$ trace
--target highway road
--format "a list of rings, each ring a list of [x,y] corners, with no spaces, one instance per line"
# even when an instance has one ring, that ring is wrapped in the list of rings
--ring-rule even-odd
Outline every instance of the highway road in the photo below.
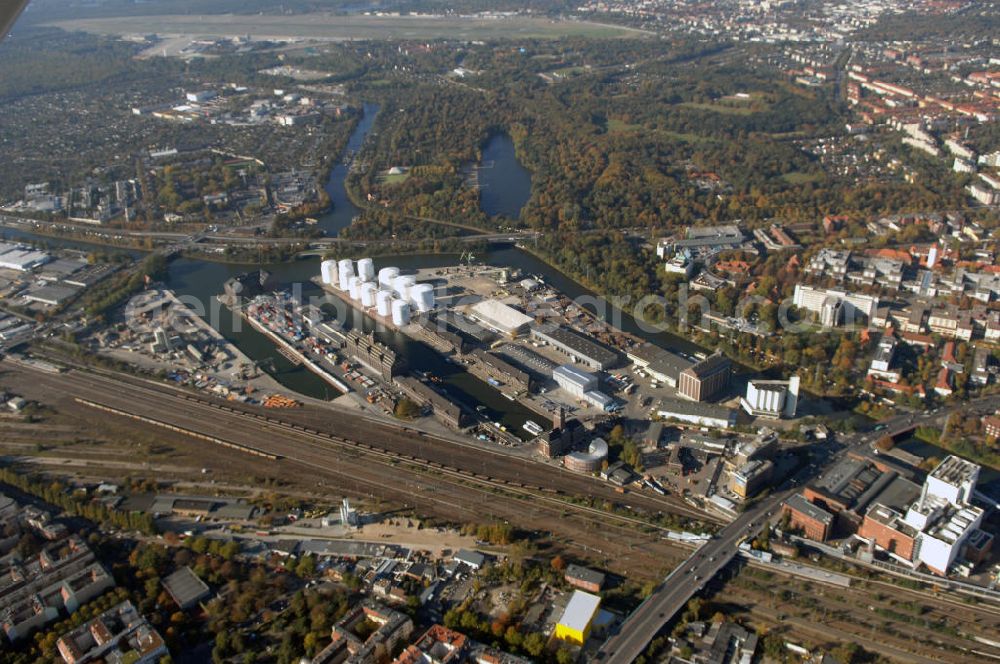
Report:
[[[70,231],[94,238],[102,238],[106,241],[130,239],[168,242],[191,248],[204,244],[253,246],[262,245],[278,246],[303,244],[312,249],[322,249],[338,245],[365,246],[370,242],[363,240],[354,240],[337,237],[304,238],[298,237],[275,237],[203,232],[189,234],[178,232],[129,230],[65,221],[54,222],[0,214],[0,225],[27,233],[50,234],[54,231]],[[535,231],[516,230],[502,233],[477,229],[475,234],[448,238],[452,241],[467,242],[518,242],[537,238],[541,234]],[[446,222],[436,222],[454,225]]]
[[[801,485],[819,477],[850,452],[870,445],[885,435],[898,435],[919,426],[932,424],[957,411],[966,411],[982,414],[996,410],[1000,405],[1000,395],[983,397],[958,406],[938,409],[929,413],[899,415],[880,423],[872,431],[853,434],[844,439],[839,449],[829,445],[816,447],[828,456],[811,467],[805,466],[776,491],[754,505],[695,552],[679,567],[672,571],[654,591],[601,646],[595,659],[610,664],[627,664],[643,654],[648,644],[706,583],[735,557],[740,541],[756,537],[767,522],[779,512],[781,503]]]

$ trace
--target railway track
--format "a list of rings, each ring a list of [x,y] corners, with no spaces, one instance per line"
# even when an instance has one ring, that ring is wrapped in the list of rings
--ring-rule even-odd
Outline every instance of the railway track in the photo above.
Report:
[[[624,500],[621,495],[613,493],[608,485],[595,480],[525,459],[520,463],[511,455],[467,443],[462,443],[405,427],[393,427],[380,421],[371,421],[372,425],[365,433],[376,437],[381,431],[388,435],[417,437],[408,440],[407,445],[412,446],[415,439],[420,447],[446,446],[466,454],[471,452],[475,458],[475,465],[481,465],[485,469],[491,461],[509,466],[513,462],[516,467],[504,469],[518,476],[526,475],[535,479],[520,482],[524,487],[541,493],[568,496],[572,490],[575,494],[589,495],[615,502]],[[184,400],[187,404],[211,408],[234,416],[257,421],[293,434],[304,435],[376,453],[383,453],[392,458],[431,465],[444,472],[458,473],[470,478],[489,479],[508,487],[518,488],[519,481],[496,477],[485,472],[478,473],[461,468],[461,463],[446,463],[358,441],[351,437],[331,434],[312,427],[284,420],[260,413],[233,407],[223,402],[200,397],[185,390],[141,379],[127,380],[127,389],[161,399],[170,396]],[[719,517],[694,509],[679,501],[635,493],[628,498],[642,509],[653,512],[660,511],[706,522],[720,523]],[[73,380],[95,382],[98,388],[120,393],[126,386],[121,375],[108,372],[86,371],[72,371]],[[618,515],[634,524],[653,525],[644,520]],[[578,485],[553,489],[552,485]],[[592,509],[595,513],[608,514],[605,510]],[[66,380],[69,374],[53,377]],[[561,502],[578,507],[583,507],[564,500]],[[343,421],[333,426],[344,427]],[[358,427],[357,421],[349,426]],[[351,415],[354,420],[361,418]]]
[[[159,390],[137,386],[125,396],[120,382],[100,377],[76,377],[74,392],[81,391],[89,395],[85,400],[122,412],[182,409],[185,414],[180,418],[172,416],[170,429],[179,433],[192,432],[198,439],[207,436],[218,439],[223,435],[218,429],[266,438],[273,432],[290,439],[279,448],[257,446],[258,451],[265,450],[279,458],[278,463],[287,461],[331,473],[351,482],[371,487],[373,494],[380,495],[390,483],[402,486],[401,475],[409,475],[420,491],[422,499],[447,506],[453,514],[467,514],[472,518],[504,511],[511,521],[530,511],[536,520],[546,514],[552,519],[578,522],[573,531],[584,534],[582,540],[593,543],[593,536],[599,537],[600,549],[578,542],[566,543],[572,547],[609,556],[638,555],[668,559],[675,548],[661,539],[661,528],[644,520],[571,502],[554,489],[497,478],[406,454],[399,454],[301,425],[286,423],[265,414],[248,413],[190,395],[166,394]],[[346,471],[342,462],[331,463],[333,450],[354,461]],[[378,463],[381,469],[359,470],[356,461]],[[41,381],[58,380],[64,382],[69,376],[41,377]],[[115,395],[97,396],[111,388]],[[244,438],[236,436],[234,440],[221,439],[228,444]]]

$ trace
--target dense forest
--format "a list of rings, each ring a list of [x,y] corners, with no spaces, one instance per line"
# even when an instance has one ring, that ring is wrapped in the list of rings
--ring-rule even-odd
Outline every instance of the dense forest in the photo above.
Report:
[[[798,144],[804,138],[841,135],[848,111],[831,90],[797,88],[771,69],[756,64],[757,48],[679,40],[675,43],[619,42],[601,46],[583,39],[556,43],[528,42],[516,47],[494,44],[481,47],[378,48],[366,44],[370,72],[351,83],[355,93],[382,103],[377,135],[366,147],[366,169],[353,174],[352,190],[371,194],[380,203],[377,221],[366,218],[351,234],[368,238],[389,228],[392,214],[456,221],[477,226],[491,223],[474,206],[461,169],[479,158],[481,146],[493,132],[508,132],[516,142],[519,159],[533,174],[533,193],[519,224],[542,230],[673,228],[697,223],[742,219],[750,223],[771,219],[814,220],[828,214],[870,215],[930,207],[962,206],[962,187],[951,178],[929,178],[915,184],[881,178],[858,186],[829,172]],[[379,175],[394,166],[410,167],[412,175],[403,182],[385,182]],[[461,79],[440,74],[459,63],[470,73]],[[721,184],[715,188],[699,187],[696,179],[707,173]]]

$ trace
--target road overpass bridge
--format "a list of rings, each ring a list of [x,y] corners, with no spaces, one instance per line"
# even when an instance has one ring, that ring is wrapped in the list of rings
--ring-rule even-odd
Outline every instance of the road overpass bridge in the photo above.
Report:
[[[732,561],[739,551],[739,545],[744,539],[756,537],[788,492],[782,492],[771,496],[752,507],[697,550],[661,582],[650,595],[602,645],[595,656],[595,660],[607,664],[628,664],[644,653],[648,644],[687,604],[694,595],[703,589],[704,585]]]

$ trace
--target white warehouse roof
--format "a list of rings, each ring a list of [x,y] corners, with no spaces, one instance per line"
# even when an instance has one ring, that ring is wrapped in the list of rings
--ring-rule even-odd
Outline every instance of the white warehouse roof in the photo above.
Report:
[[[586,631],[587,627],[598,610],[600,603],[600,597],[577,589],[573,594],[558,624],[560,624],[582,633]]]
[[[560,365],[553,370],[553,378],[557,379],[562,378],[583,389],[587,389],[596,384],[597,378],[594,374],[584,371],[572,365]]]
[[[534,319],[495,299],[487,299],[479,302],[472,306],[470,312],[472,316],[487,326],[499,332],[506,334],[516,334],[523,331]]]
[[[51,257],[46,253],[29,249],[16,245],[5,243],[0,243],[0,267],[22,271],[26,271],[43,264],[49,261]]]

